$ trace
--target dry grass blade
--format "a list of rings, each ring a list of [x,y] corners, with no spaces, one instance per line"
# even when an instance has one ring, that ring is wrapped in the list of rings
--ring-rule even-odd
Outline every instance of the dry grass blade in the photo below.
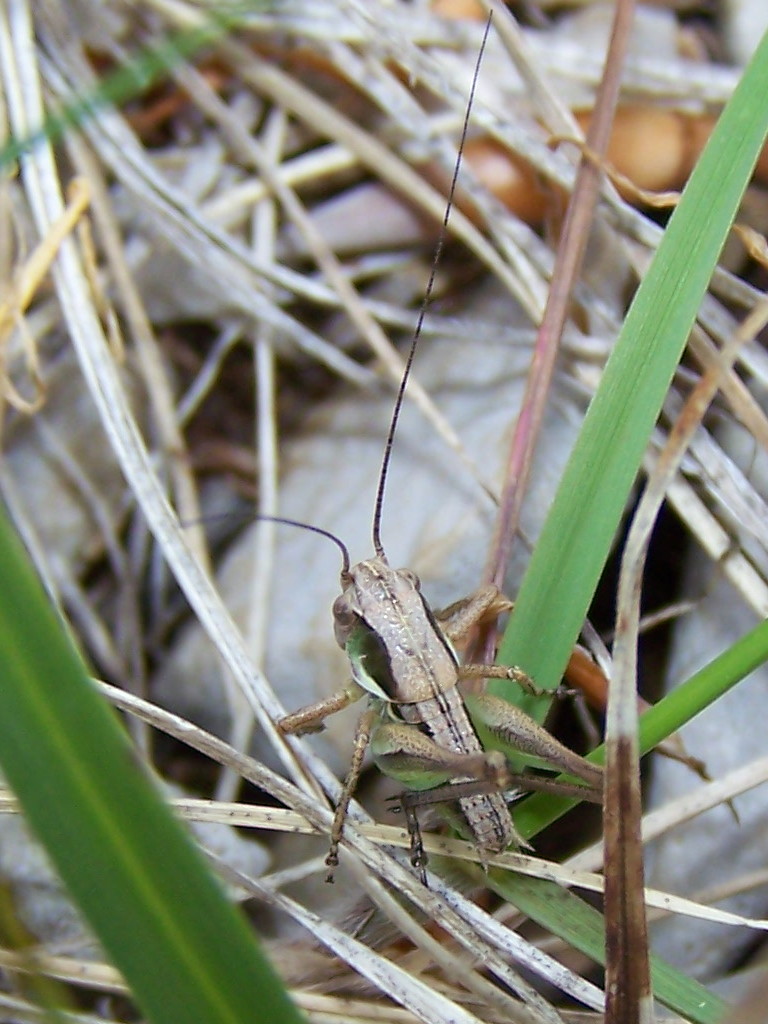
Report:
[[[626,1021],[630,1024],[649,1024],[653,1019],[648,940],[644,894],[643,853],[640,835],[641,800],[636,741],[633,748],[630,734],[615,735],[607,743],[604,830],[606,884],[605,889],[606,951],[606,1019],[612,1022]]]
[[[668,489],[698,427],[743,344],[754,336],[768,320],[768,303],[752,312],[723,352],[719,361],[705,373],[690,395],[651,476],[632,521],[623,555],[619,588],[613,676],[608,707],[606,753],[607,776],[606,787],[605,840],[608,1014],[615,1014],[617,1020],[648,1020],[652,1018],[647,936],[643,895],[643,870],[639,757],[637,741],[636,662],[643,571],[652,530]]]
[[[67,203],[60,217],[51,225],[50,229],[16,274],[16,278],[3,293],[3,300],[0,304],[0,348],[7,349],[12,329],[19,326],[22,338],[28,342],[26,356],[27,370],[37,392],[36,396],[31,400],[23,396],[10,377],[4,372],[0,390],[4,401],[8,401],[13,407],[27,414],[31,414],[41,407],[45,395],[44,383],[40,375],[39,359],[33,339],[24,328],[23,317],[35,294],[47,274],[63,240],[71,234],[88,207],[90,200],[90,191],[86,179],[75,179],[68,190]]]
[[[224,132],[255,167],[268,187],[278,200],[289,221],[298,229],[318,267],[337,294],[339,303],[349,316],[351,322],[379,359],[393,384],[399,384],[404,370],[404,362],[380,326],[366,308],[359,295],[345,274],[340,263],[292,189],[282,180],[275,162],[269,158],[257,141],[246,132],[202,77],[189,70],[180,76],[181,81],[203,110],[215,119]],[[492,494],[455,432],[417,381],[412,379],[409,383],[408,394],[437,432],[450,447],[483,489]]]
[[[530,969],[552,980],[557,978],[560,986],[574,996],[594,1005],[599,1005],[599,993],[513,933],[507,931],[458,893],[437,885],[434,891],[424,889],[408,870],[403,868],[370,842],[367,831],[349,828],[347,839],[351,846],[362,858],[367,868],[398,887],[399,891],[422,909],[430,919],[437,920],[483,965],[519,994],[538,1012],[541,1020],[554,1020],[550,1010],[533,989],[504,962],[512,948],[517,958]],[[257,762],[239,753],[226,743],[173,715],[105,684],[100,685],[114,703],[158,728],[185,741],[269,792],[283,803],[296,809],[316,828],[328,833],[331,812],[319,810],[315,804]],[[396,911],[400,929],[412,934],[412,927],[406,926],[401,911],[386,898],[387,909]],[[447,968],[447,976],[463,974],[459,949],[452,954],[459,957],[451,970]],[[297,906],[280,904],[305,924],[309,920]],[[280,813],[266,811],[264,825],[280,824]],[[242,808],[243,822],[249,819],[248,808]],[[332,948],[337,949],[336,939],[328,933]],[[450,844],[444,847],[439,852],[452,852]],[[401,834],[401,845],[406,845],[407,839]],[[471,857],[475,853],[463,844]],[[295,826],[287,823],[292,832]]]

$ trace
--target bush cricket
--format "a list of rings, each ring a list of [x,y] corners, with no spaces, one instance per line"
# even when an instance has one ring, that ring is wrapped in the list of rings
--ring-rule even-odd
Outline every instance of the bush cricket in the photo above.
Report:
[[[359,720],[351,763],[332,824],[327,880],[332,882],[347,811],[369,745],[378,768],[407,788],[400,801],[411,835],[411,858],[426,883],[425,860],[416,823],[416,808],[423,803],[451,803],[459,808],[460,830],[475,842],[481,855],[527,844],[515,829],[504,794],[513,781],[502,749],[484,750],[477,729],[493,742],[584,781],[588,785],[576,788],[596,800],[603,771],[568,749],[521,710],[490,694],[461,694],[460,679],[510,678],[535,694],[535,688],[523,670],[495,665],[461,664],[453,646],[482,619],[510,610],[513,605],[493,586],[487,586],[442,612],[433,612],[421,594],[419,578],[408,569],[391,569],[382,543],[380,530],[387,478],[400,412],[445,239],[482,51],[476,67],[444,219],[428,283],[392,413],[379,476],[372,523],[373,557],[353,565],[344,543],[326,531],[309,527],[333,539],[342,552],[341,593],[333,605],[335,638],[349,659],[352,679],[341,691],[282,718],[278,726],[285,734],[300,734],[320,729],[325,718],[366,696],[369,704]]]

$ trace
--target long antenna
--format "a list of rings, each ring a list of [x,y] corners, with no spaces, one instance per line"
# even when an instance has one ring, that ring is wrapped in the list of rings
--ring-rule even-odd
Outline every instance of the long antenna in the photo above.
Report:
[[[259,514],[257,520],[264,522],[270,522],[302,529],[312,532],[328,539],[336,545],[342,556],[342,565],[341,574],[342,578],[348,578],[350,574],[350,557],[348,549],[342,540],[330,531],[301,521],[279,516],[274,516]]]
[[[340,551],[342,558],[342,565],[341,574],[342,578],[349,578],[351,561],[348,549],[342,540],[330,531],[301,521],[284,517],[261,514],[247,516],[247,522],[269,522],[299,528],[322,536],[333,542]],[[183,527],[207,523],[220,519],[231,522],[231,513],[223,513],[202,516],[198,518],[181,522]]]
[[[391,460],[395,435],[404,401],[405,393],[427,310],[430,304],[438,267],[441,259],[447,236],[447,228],[454,201],[460,167],[469,127],[469,120],[484,52],[489,34],[492,20],[492,12],[489,12],[474,71],[454,168],[445,211],[434,253],[429,277],[413,334],[393,409],[383,455],[375,501],[372,528],[373,545],[376,555],[386,562],[386,556],[381,539],[381,523],[386,486]]]

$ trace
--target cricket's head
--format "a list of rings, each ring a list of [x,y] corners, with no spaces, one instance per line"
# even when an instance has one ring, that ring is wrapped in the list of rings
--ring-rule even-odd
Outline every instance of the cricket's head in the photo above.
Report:
[[[448,687],[456,683],[456,656],[421,593],[419,579],[411,570],[392,569],[383,558],[375,557],[350,567],[342,592],[333,605],[335,637],[350,660],[355,681],[373,696],[385,702],[401,704],[414,703],[434,695],[435,680]]]
[[[424,603],[420,591],[420,579],[409,569],[392,569],[384,557],[377,556],[352,566],[341,573],[342,592],[333,604],[333,612],[336,640],[345,649],[350,633],[361,623],[372,630],[389,632],[405,628],[409,616],[423,609]]]

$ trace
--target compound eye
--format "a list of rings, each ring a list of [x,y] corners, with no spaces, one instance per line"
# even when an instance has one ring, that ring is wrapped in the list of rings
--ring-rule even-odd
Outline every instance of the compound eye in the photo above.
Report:
[[[337,626],[347,629],[353,626],[357,617],[355,612],[350,606],[349,602],[346,596],[342,593],[334,602],[332,612],[334,620]]]
[[[397,572],[418,591],[420,591],[421,581],[417,574],[408,569],[402,569]]]

